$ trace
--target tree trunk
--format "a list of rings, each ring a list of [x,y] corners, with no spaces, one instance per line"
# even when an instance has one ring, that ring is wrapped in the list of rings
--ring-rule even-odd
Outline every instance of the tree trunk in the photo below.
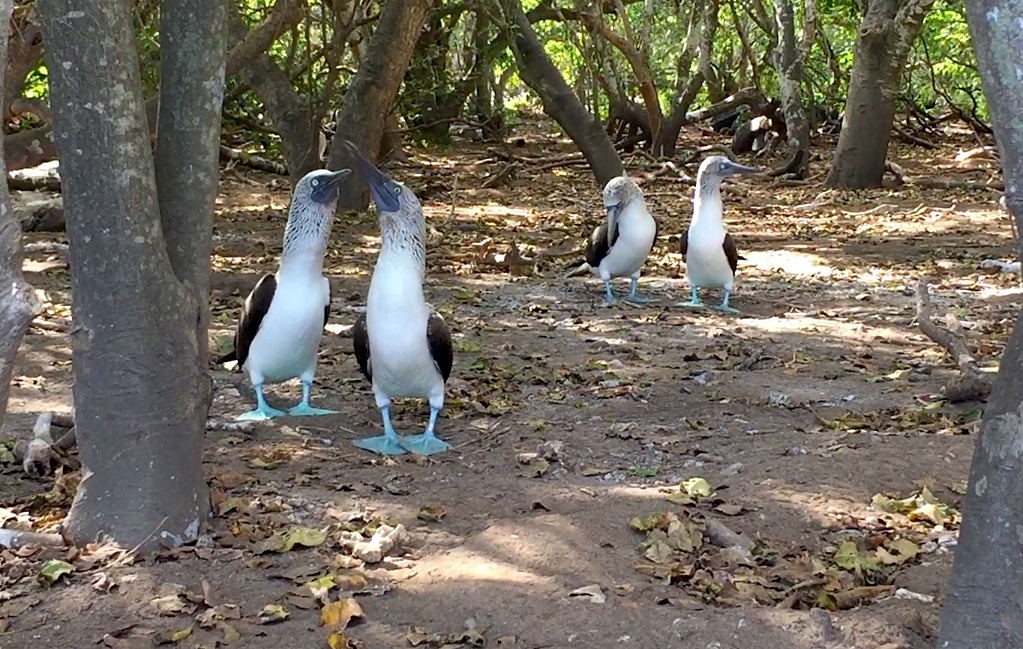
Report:
[[[969,482],[963,505],[963,519],[952,572],[941,616],[941,627],[936,646],[940,649],[963,649],[1023,646],[1023,533],[1023,510],[1018,506],[1023,494],[1023,349],[1023,319],[1019,315],[1003,355],[996,380],[983,417],[973,457]],[[1016,61],[1023,45],[1023,27],[1018,18],[1023,15],[1023,0],[966,0],[966,16],[999,151],[1006,188],[1006,203],[1018,228],[1023,228],[1023,127],[1018,108],[1023,102],[1023,87],[1019,82]]]
[[[84,474],[64,529],[77,544],[92,541],[98,536],[144,551],[196,540],[204,527],[209,504],[201,463],[209,390],[205,346],[203,282],[208,262],[218,125],[223,83],[226,39],[221,5],[203,0],[165,0],[162,4],[161,48],[164,75],[161,85],[168,94],[159,123],[170,130],[157,145],[168,160],[159,164],[159,186],[183,204],[161,224],[160,201],[139,72],[130,0],[82,4],[76,0],[37,0],[44,34],[69,239],[73,303],[72,351],[76,432]],[[190,173],[181,175],[167,165],[177,165]],[[180,216],[188,208],[202,214]]]
[[[0,430],[2,430],[10,393],[10,383],[17,354],[23,337],[33,318],[43,309],[33,289],[24,279],[22,272],[22,262],[21,227],[13,212],[6,183],[0,183]],[[0,24],[5,25],[9,24],[13,11],[13,0],[0,0]],[[0,52],[7,49],[8,30],[0,30]],[[0,87],[4,87],[4,69],[0,66]],[[0,155],[3,151],[3,142],[0,138]]]
[[[809,169],[810,130],[802,97],[801,87],[805,62],[803,51],[797,47],[793,4],[791,0],[774,0],[775,18],[779,44],[772,58],[778,76],[782,107],[784,112],[789,150],[789,157],[785,165],[777,173],[790,173],[801,179],[805,178]],[[809,0],[806,5],[808,10],[804,24],[803,40],[810,43],[813,39],[814,19],[813,14],[814,0]]]
[[[505,18],[504,28],[512,45],[512,49],[522,80],[540,97],[546,113],[556,120],[581,151],[591,167],[598,185],[602,187],[613,177],[621,175],[623,166],[611,140],[600,121],[586,110],[576,97],[558,69],[552,64],[521,6],[520,0],[498,0]]]
[[[337,117],[336,137],[338,144],[350,139],[372,162],[379,151],[387,118],[396,99],[418,38],[432,4],[432,0],[391,0],[384,5],[363,59],[342,100],[342,105]],[[338,209],[365,209],[369,202],[369,195],[364,183],[348,183],[340,185]],[[335,144],[331,149],[328,167],[335,170],[355,165],[346,147]]]
[[[899,79],[911,47],[919,32],[924,18],[934,0],[871,0],[859,28],[842,127],[832,166],[825,182],[827,187],[855,188],[881,187],[892,125],[894,120]]]

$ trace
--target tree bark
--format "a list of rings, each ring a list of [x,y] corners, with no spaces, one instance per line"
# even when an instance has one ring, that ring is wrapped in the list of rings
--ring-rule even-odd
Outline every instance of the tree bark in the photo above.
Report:
[[[575,95],[559,71],[550,60],[522,8],[520,0],[498,0],[505,18],[504,30],[508,36],[521,78],[540,98],[546,113],[556,120],[580,150],[589,164],[599,186],[603,187],[613,177],[621,175],[623,166],[612,141],[599,120],[587,111]]]
[[[342,100],[342,107],[338,113],[335,137],[339,143],[350,139],[373,163],[379,153],[387,117],[396,99],[418,38],[432,4],[432,0],[391,0],[384,5],[363,59]],[[363,183],[342,183],[339,193],[338,209],[365,209],[369,202],[368,190]],[[350,153],[345,146],[332,146],[327,168],[335,170],[355,166]]]
[[[855,188],[881,187],[892,125],[894,121],[898,83],[912,44],[919,33],[924,17],[935,0],[871,0],[859,27],[843,122],[832,166],[825,182],[827,187]]]
[[[1019,316],[1003,354],[999,371],[983,417],[971,465],[968,487],[963,504],[963,518],[952,573],[941,616],[941,627],[936,645],[940,649],[963,649],[1023,646],[1023,539],[1023,510],[1018,505],[1023,495],[1023,371],[1023,317]],[[1006,188],[1006,204],[1018,228],[1023,228],[1023,121],[1018,108],[1023,102],[1023,89],[1018,80],[1018,57],[1023,45],[1023,0],[966,0],[965,5],[968,25],[999,151]]]
[[[785,117],[789,154],[788,161],[777,173],[790,173],[801,179],[805,178],[809,169],[810,130],[801,90],[804,72],[805,54],[813,40],[813,33],[815,26],[815,9],[814,0],[807,0],[802,41],[803,45],[799,47],[796,41],[794,13],[792,0],[774,0],[775,18],[779,44],[773,56],[773,63],[778,76],[782,107]]]
[[[203,261],[202,242],[211,223],[210,185],[216,179],[203,179],[217,153],[199,149],[211,142],[212,113],[218,113],[224,72],[224,28],[221,9],[203,0],[165,0],[161,6],[173,35],[161,30],[164,72],[205,74],[198,78],[161,78],[176,116],[163,107],[160,122],[188,141],[189,150],[164,143],[162,155],[184,157],[166,162],[191,170],[193,183],[161,166],[160,183],[178,199],[207,214],[162,226],[156,176],[139,71],[130,0],[81,3],[76,0],[39,0],[37,5],[47,44],[45,53],[55,118],[55,139],[60,157],[72,276],[72,351],[76,432],[84,474],[65,524],[65,533],[79,545],[101,537],[143,551],[195,541],[203,529],[210,504],[200,462],[209,403],[205,335],[200,338],[206,296],[196,302],[196,288],[206,270],[188,266]],[[187,231],[196,236],[198,251],[182,250]],[[200,47],[204,61],[186,61]]]
[[[20,223],[15,217],[6,183],[0,183],[0,429],[2,429],[10,394],[10,383],[18,350],[24,335],[33,318],[43,309],[33,289],[25,280],[22,273],[22,262],[23,256],[21,240],[22,234]],[[13,10],[13,0],[0,0],[0,25],[9,25]],[[0,30],[0,51],[7,51],[8,30]],[[5,70],[0,66],[0,87],[4,87]],[[0,154],[3,154],[3,143],[0,137]],[[6,175],[4,168],[0,166],[0,171]]]

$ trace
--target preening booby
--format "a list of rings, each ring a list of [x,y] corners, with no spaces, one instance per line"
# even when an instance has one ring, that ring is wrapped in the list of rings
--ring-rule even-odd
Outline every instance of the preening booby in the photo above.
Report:
[[[238,416],[236,420],[264,420],[283,415],[304,416],[329,414],[335,411],[311,407],[309,401],[317,360],[317,351],[330,311],[330,286],[322,271],[341,179],[351,173],[350,168],[332,172],[323,168],[310,172],[299,181],[294,190],[284,237],[283,249],[277,273],[264,275],[246,298],[235,336],[233,350],[217,360],[220,364],[234,359],[248,373],[257,399],[257,408]],[[297,377],[302,381],[302,402],[285,412],[271,407],[265,402],[263,384],[283,382]]]
[[[450,375],[453,362],[453,349],[449,329],[441,316],[432,310],[425,300],[422,287],[425,276],[426,224],[419,201],[411,190],[381,173],[348,141],[347,146],[364,181],[368,186],[376,208],[381,230],[381,248],[369,288],[366,313],[359,317],[353,329],[353,347],[361,373],[371,382],[376,404],[381,413],[384,435],[353,441],[354,446],[380,454],[396,455],[411,451],[424,455],[431,455],[450,449],[449,445],[435,436],[436,420],[444,404],[446,382]],[[429,399],[430,420],[423,434],[399,437],[393,428],[390,417],[391,398],[418,397]]]
[[[644,303],[650,301],[636,294],[638,283],[644,263],[649,255],[658,232],[658,224],[646,207],[642,191],[632,179],[625,174],[607,181],[603,191],[603,200],[607,213],[607,222],[596,227],[590,237],[585,253],[585,263],[571,272],[570,276],[588,270],[602,279],[605,289],[605,300],[612,304],[616,299],[611,286],[611,279],[618,277],[630,277],[631,281],[629,293],[624,299],[634,303]]]
[[[698,294],[698,288],[724,288],[722,303],[715,307],[725,313],[741,313],[728,304],[733,287],[739,257],[735,242],[724,226],[723,219],[723,208],[720,186],[723,178],[736,173],[757,173],[757,169],[737,164],[722,156],[710,156],[701,163],[697,177],[692,220],[685,236],[681,238],[681,251],[691,292],[691,301],[680,306],[699,307],[703,306]]]

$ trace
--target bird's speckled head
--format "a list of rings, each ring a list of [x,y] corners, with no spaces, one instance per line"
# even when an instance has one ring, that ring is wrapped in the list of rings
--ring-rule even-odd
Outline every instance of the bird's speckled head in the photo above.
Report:
[[[339,182],[352,172],[347,168],[336,171],[321,169],[312,171],[301,178],[294,188],[284,239],[284,256],[299,249],[304,249],[314,252],[325,251],[337,202]]]
[[[603,192],[603,200],[605,207],[619,206],[623,207],[633,200],[643,197],[642,191],[638,185],[629,177],[623,174],[612,179],[606,183]]]
[[[333,208],[336,204],[340,180],[351,173],[351,169],[345,168],[337,171],[332,171],[325,169],[320,169],[310,172],[301,178],[294,189],[294,197],[303,197],[315,204]]]
[[[758,169],[738,164],[721,155],[715,155],[704,159],[699,168],[697,181],[701,192],[706,189],[710,189],[718,186],[724,177],[740,173],[758,173]]]

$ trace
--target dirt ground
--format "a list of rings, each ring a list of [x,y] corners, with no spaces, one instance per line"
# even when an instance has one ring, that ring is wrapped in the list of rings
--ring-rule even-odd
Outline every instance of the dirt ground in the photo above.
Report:
[[[364,301],[379,241],[374,212],[337,216],[327,265],[335,306],[321,350],[314,404],[340,411],[331,417],[281,419],[238,430],[224,424],[251,405],[251,391],[241,375],[215,369],[216,393],[204,457],[217,511],[209,543],[145,560],[115,562],[38,548],[0,554],[0,647],[138,647],[158,642],[187,647],[471,647],[882,648],[931,647],[951,562],[948,546],[975,439],[979,403],[945,404],[939,394],[956,367],[916,326],[914,287],[919,276],[929,278],[937,318],[956,313],[984,367],[993,371],[1020,303],[1017,276],[980,269],[982,259],[1010,259],[1013,233],[993,191],[900,187],[821,194],[833,138],[820,137],[810,183],[794,184],[763,177],[728,181],[725,218],[744,255],[734,301],[741,317],[673,306],[688,295],[676,238],[689,220],[692,188],[637,154],[628,160],[662,232],[639,288],[660,301],[646,306],[604,306],[598,279],[562,277],[582,239],[603,218],[599,191],[585,167],[516,167],[506,184],[480,189],[505,163],[488,157],[487,146],[459,141],[446,152],[413,150],[410,163],[387,168],[421,197],[430,227],[427,298],[446,318],[455,336],[455,367],[437,432],[456,450],[433,458],[380,459],[349,445],[352,439],[381,431],[369,386],[358,373],[348,331]],[[213,346],[229,336],[241,302],[261,272],[275,269],[289,198],[282,180],[234,167],[223,171],[215,234]],[[38,412],[70,410],[69,291],[66,251],[29,252],[25,271],[53,304],[29,332],[19,361],[5,434],[26,437]],[[691,562],[651,558],[633,518],[670,511],[685,523],[714,521],[757,542],[759,561],[745,573],[706,542],[700,582]],[[833,593],[863,587],[851,602],[810,607],[826,580],[782,574],[804,558],[831,565],[848,537],[866,554],[896,538],[913,539],[918,555],[889,563],[885,578],[857,582],[847,571]],[[52,531],[68,503],[68,477],[33,480],[9,464],[0,477],[6,523]],[[895,142],[890,156],[914,176],[986,182],[997,169],[989,158],[955,162],[956,153],[978,146],[971,135],[952,133],[943,149],[930,151]],[[409,535],[382,562],[362,564],[339,539],[342,529],[371,532],[381,522],[403,525]],[[876,493],[904,499],[925,487],[951,513],[944,526],[871,507]],[[329,602],[354,591],[362,612],[347,625],[321,626],[321,607],[307,581],[330,574]],[[572,151],[570,144],[541,123],[522,128],[518,156],[552,159]],[[396,408],[397,430],[419,433],[427,420],[426,404],[411,399]],[[77,570],[48,588],[36,584],[36,572],[53,557],[71,558]],[[715,494],[688,506],[666,498],[690,478],[703,478]],[[684,134],[688,148],[725,141],[713,132],[691,128]],[[299,399],[297,384],[275,387],[270,403],[289,404]],[[312,544],[283,551],[279,540],[292,532]],[[30,234],[25,242],[64,241],[63,235]],[[757,574],[728,589],[729,574]],[[765,167],[778,160],[748,157],[743,161]],[[756,582],[763,597],[741,596]]]

